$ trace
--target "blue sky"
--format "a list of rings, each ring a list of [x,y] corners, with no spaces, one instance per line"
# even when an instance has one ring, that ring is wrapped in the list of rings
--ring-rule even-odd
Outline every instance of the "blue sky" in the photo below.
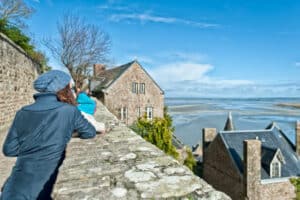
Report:
[[[300,97],[300,1],[292,0],[192,0],[181,1],[173,0],[150,1],[100,0],[26,0],[36,11],[28,21],[28,29],[38,43],[44,37],[57,37],[56,24],[65,11],[74,11],[85,17],[88,22],[98,25],[111,36],[112,44],[110,56],[112,65],[124,64],[136,58],[161,86],[168,97]],[[45,51],[50,59],[50,64],[56,67],[60,66],[41,45],[39,48]]]

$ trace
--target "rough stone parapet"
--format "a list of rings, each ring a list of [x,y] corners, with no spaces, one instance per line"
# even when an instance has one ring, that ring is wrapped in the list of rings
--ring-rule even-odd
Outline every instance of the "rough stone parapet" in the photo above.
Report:
[[[37,77],[38,73],[39,65],[32,60],[23,50],[7,37],[4,34],[0,33],[0,132],[6,129],[10,124],[17,110],[21,108],[22,106],[33,102],[32,96],[34,92],[32,85],[33,80]]]
[[[187,167],[180,165],[178,161],[167,155],[153,145],[147,142],[134,132],[116,119],[99,101],[98,103],[96,116],[96,120],[104,122],[109,126],[113,127],[109,133],[103,136],[99,135],[96,138],[88,140],[83,140],[76,138],[72,139],[68,146],[66,158],[60,169],[58,177],[53,194],[54,199],[108,199],[126,199],[130,200],[139,199],[222,199],[231,199],[223,193],[217,191],[204,181],[192,173]]]

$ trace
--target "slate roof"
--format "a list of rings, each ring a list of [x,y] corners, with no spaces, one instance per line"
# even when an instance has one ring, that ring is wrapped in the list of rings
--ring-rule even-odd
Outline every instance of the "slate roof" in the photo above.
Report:
[[[175,147],[177,149],[181,149],[185,146],[182,141],[180,141],[173,133],[172,138],[172,143]]]
[[[289,140],[277,125],[274,122],[269,128],[264,130],[236,131],[221,131],[219,134],[227,148],[235,164],[241,173],[243,174],[243,141],[251,139],[259,139],[262,144],[262,158],[261,179],[269,179],[269,168],[267,165],[271,162],[278,148],[281,152],[286,162],[282,164],[282,170],[281,177],[300,176],[300,161],[298,157],[295,152],[295,148],[293,144]]]
[[[102,73],[92,80],[92,84],[91,89],[94,91],[96,91],[108,88],[111,84],[121,76],[134,62],[134,61],[122,65],[111,69],[108,69],[103,72]],[[94,85],[93,83],[94,81]]]
[[[135,61],[132,61],[123,65],[110,69],[108,69],[103,72],[96,77],[91,81],[91,90],[97,92],[97,91],[101,91],[110,87],[126,70],[131,67],[133,63],[137,63],[144,71],[150,78],[153,82],[161,91],[164,95],[164,91],[161,88],[147,72],[141,65],[137,60],[133,60]]]

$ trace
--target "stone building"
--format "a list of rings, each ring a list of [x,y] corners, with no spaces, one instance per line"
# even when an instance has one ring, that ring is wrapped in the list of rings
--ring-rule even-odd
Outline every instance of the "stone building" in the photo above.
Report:
[[[90,87],[94,95],[103,102],[105,106],[123,122],[128,125],[132,124],[137,118],[146,114],[147,118],[151,120],[155,117],[163,117],[164,103],[164,92],[156,82],[151,77],[143,67],[136,60],[112,69],[105,69],[105,66],[98,64],[94,65],[94,78],[91,82]]]
[[[275,123],[270,124],[266,129],[260,130],[252,130],[246,131],[234,130],[234,126],[230,114],[225,126],[225,130],[218,133],[215,128],[207,128],[203,129],[203,178],[210,184],[216,188],[228,194],[232,199],[237,200],[243,199],[252,200],[282,200],[295,198],[295,188],[290,182],[290,178],[299,176],[300,172],[300,162],[299,158],[300,148],[300,123],[297,122],[296,135],[296,146],[292,143]]]

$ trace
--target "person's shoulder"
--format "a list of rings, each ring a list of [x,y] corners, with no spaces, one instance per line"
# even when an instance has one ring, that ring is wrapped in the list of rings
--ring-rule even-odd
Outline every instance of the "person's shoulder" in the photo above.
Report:
[[[68,103],[63,103],[63,105],[59,108],[61,111],[70,112],[76,112],[78,110],[76,106],[74,105],[72,105]]]

